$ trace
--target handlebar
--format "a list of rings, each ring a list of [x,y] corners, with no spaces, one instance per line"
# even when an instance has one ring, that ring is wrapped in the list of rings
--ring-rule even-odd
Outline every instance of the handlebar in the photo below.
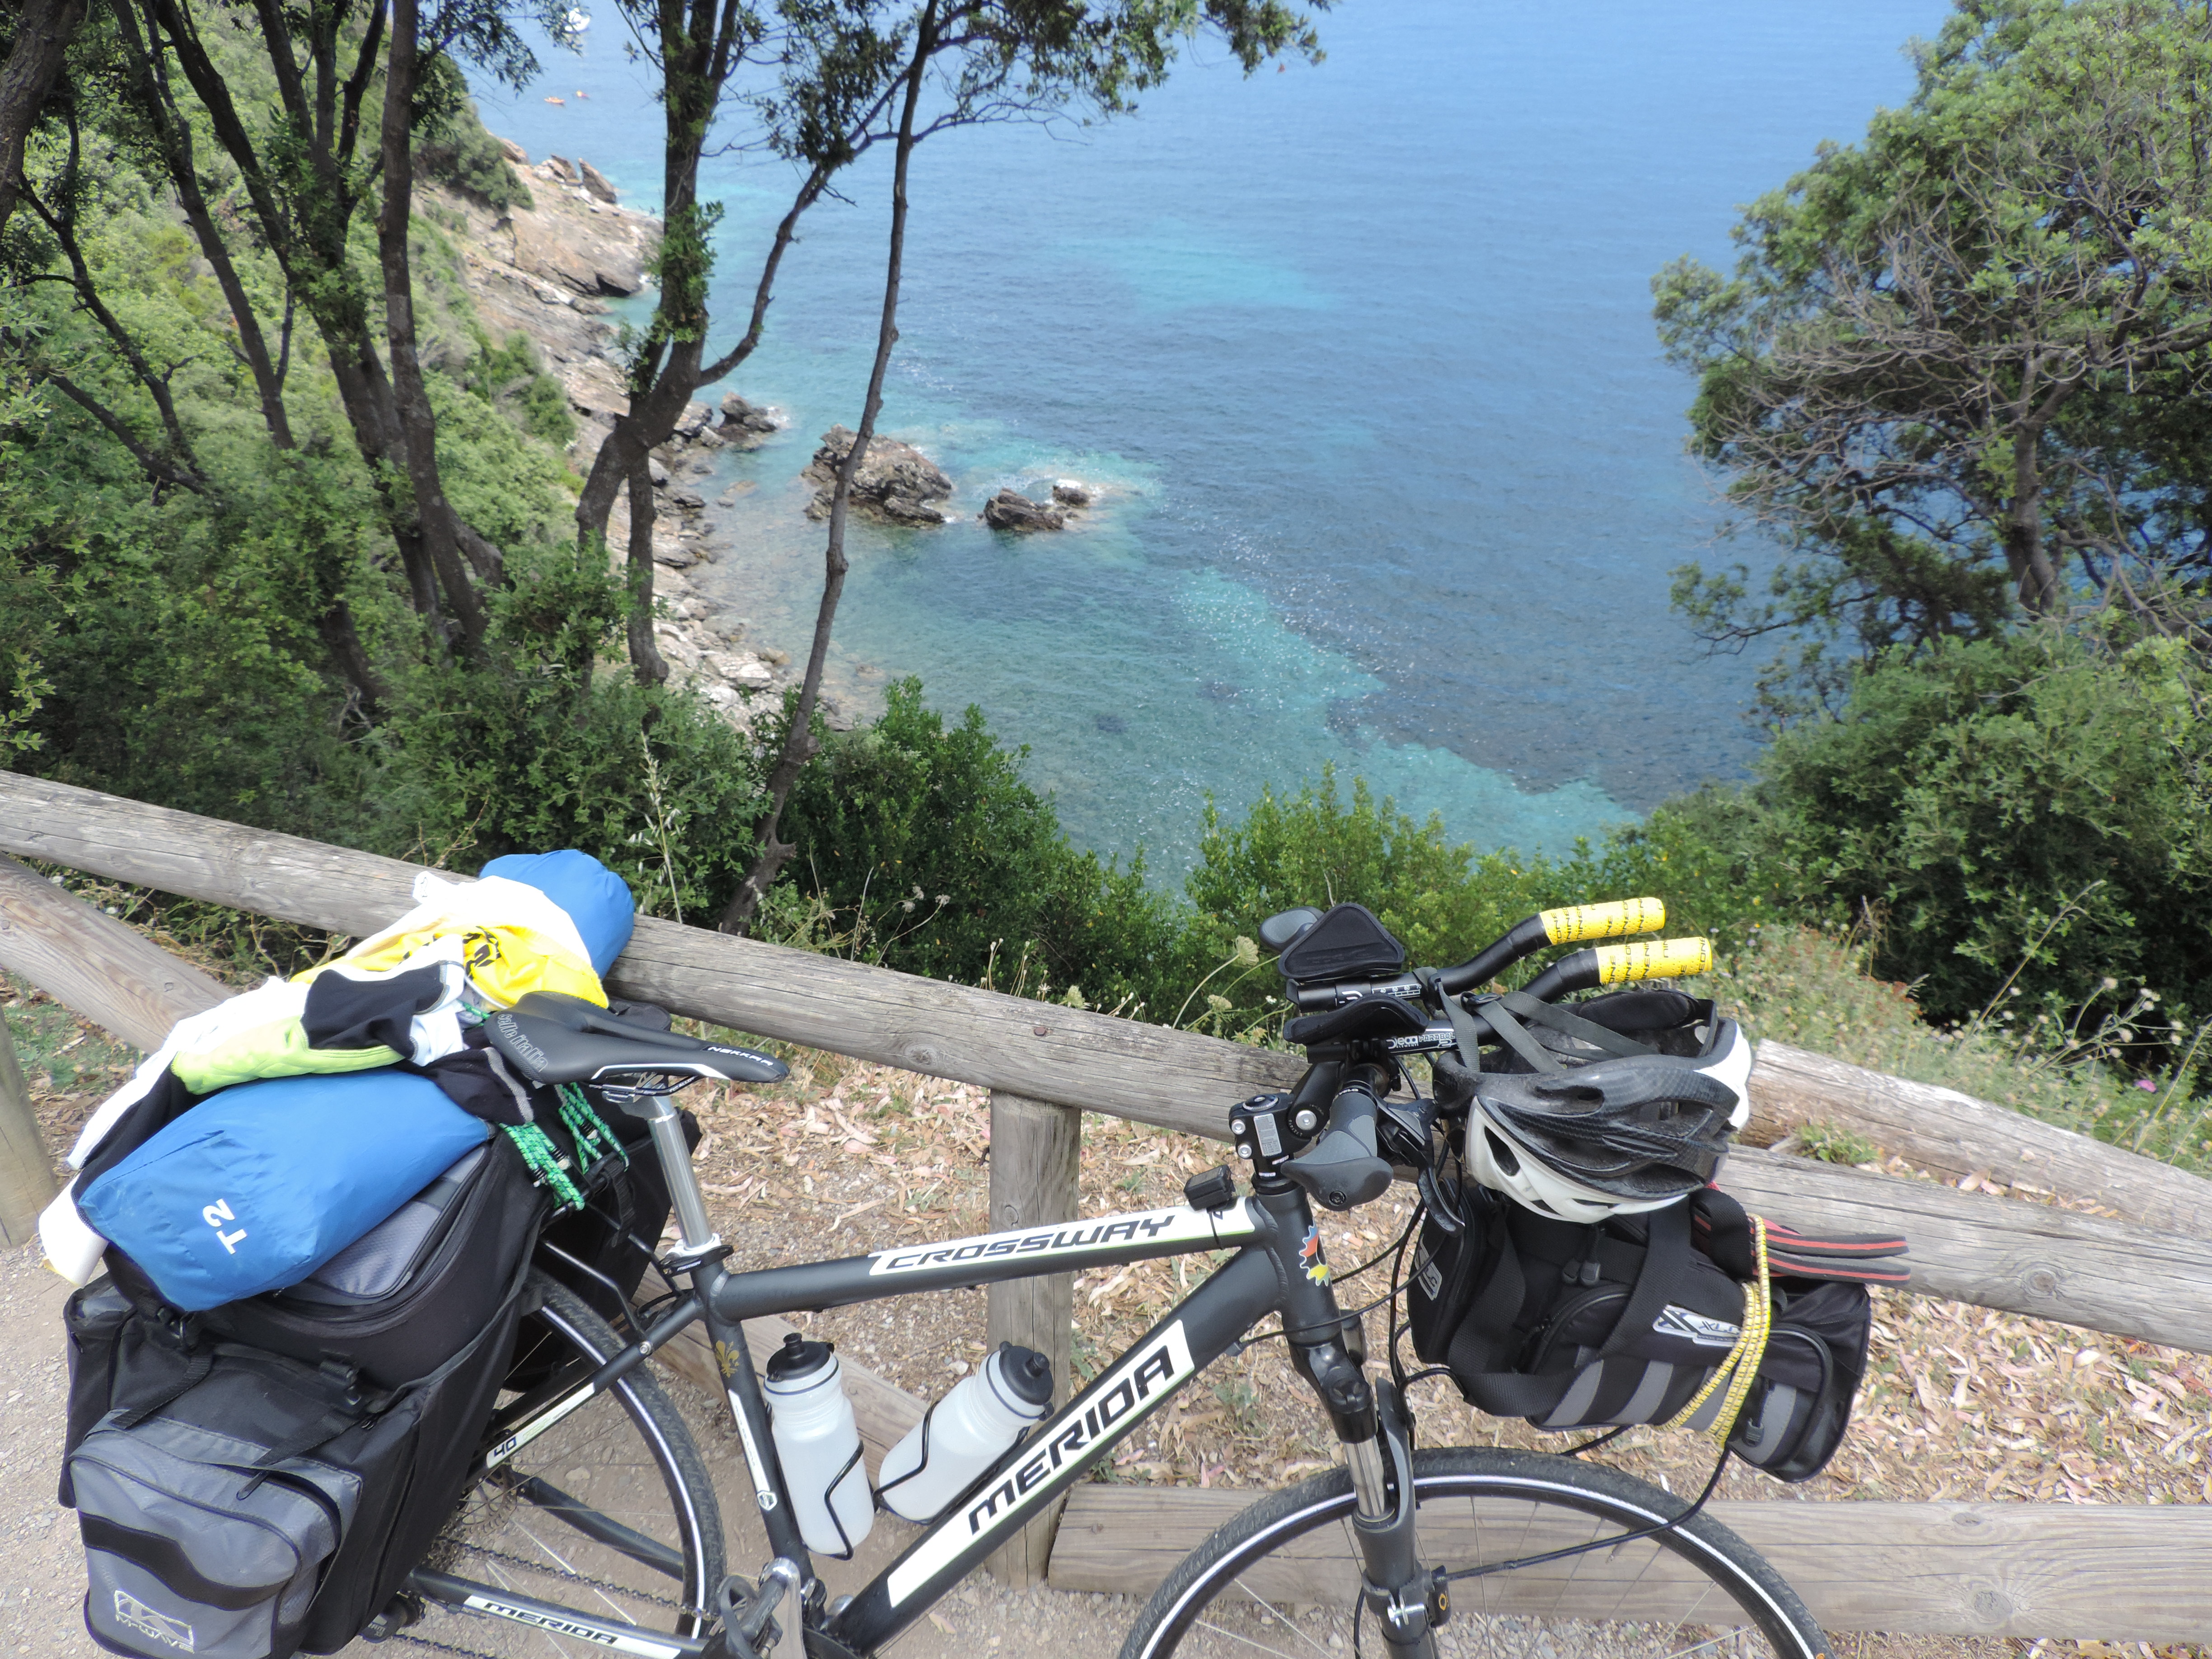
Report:
[[[1714,957],[1711,939],[1695,936],[1605,946],[1577,951],[1549,966],[1527,986],[1527,994],[1543,1001],[1571,991],[1656,978],[1692,976],[1709,972]]]
[[[1555,908],[1522,920],[1468,963],[1438,973],[1436,984],[1444,994],[1457,994],[1486,983],[1513,963],[1547,946],[1658,931],[1666,924],[1666,909],[1662,900],[1649,896],[1593,904]]]
[[[1393,1180],[1391,1163],[1377,1152],[1376,1122],[1382,1095],[1389,1088],[1389,1073],[1384,1066],[1370,1064],[1352,1067],[1332,1101],[1327,1126],[1313,1147],[1281,1164],[1282,1173],[1328,1209],[1343,1212],[1381,1196]]]

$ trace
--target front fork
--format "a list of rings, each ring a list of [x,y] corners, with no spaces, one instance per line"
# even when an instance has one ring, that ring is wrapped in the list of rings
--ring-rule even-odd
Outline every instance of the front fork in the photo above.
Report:
[[[1425,1570],[1419,1560],[1410,1419],[1393,1384],[1370,1382],[1365,1373],[1365,1341],[1358,1319],[1342,1315],[1316,1249],[1298,1251],[1283,1316],[1292,1365],[1313,1389],[1338,1436],[1351,1476],[1356,1506],[1352,1524],[1362,1562],[1361,1597],[1376,1618],[1386,1650],[1401,1659],[1435,1659],[1434,1631],[1449,1618],[1449,1593],[1443,1569]],[[1314,1224],[1303,1193],[1263,1173],[1255,1182],[1255,1200],[1276,1215],[1278,1236],[1296,1238]]]

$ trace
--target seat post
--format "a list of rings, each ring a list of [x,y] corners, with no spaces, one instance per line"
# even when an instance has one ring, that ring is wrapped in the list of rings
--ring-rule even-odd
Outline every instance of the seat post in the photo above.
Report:
[[[680,1115],[669,1097],[655,1097],[630,1108],[634,1111],[642,1109],[663,1169],[680,1229],[680,1249],[685,1256],[702,1255],[715,1248],[720,1243],[706,1215],[703,1200],[682,1130]]]

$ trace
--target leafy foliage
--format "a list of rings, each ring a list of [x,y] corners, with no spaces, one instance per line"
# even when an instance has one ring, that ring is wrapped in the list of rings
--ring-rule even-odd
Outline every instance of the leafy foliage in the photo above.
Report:
[[[513,207],[532,208],[533,201],[528,188],[514,172],[498,140],[486,131],[469,100],[463,76],[449,58],[437,57],[426,64],[422,78],[423,115],[416,125],[415,157],[422,174],[466,193],[486,205],[502,212]]]
[[[1923,1006],[1945,1024],[2012,1000],[2073,1024],[2081,1008],[2148,986],[2172,1007],[2212,1010],[2212,738],[2203,712],[2212,679],[2179,641],[2151,640],[2109,656],[2065,634],[2040,629],[2000,640],[1947,642],[1916,659],[1890,659],[1858,679],[1841,719],[1806,723],[1778,741],[1763,765],[1761,836],[1798,877],[1802,908],[1877,917],[1873,965],[1881,975],[1912,981]]]
[[[1024,750],[999,746],[975,708],[954,726],[923,705],[921,682],[908,679],[889,688],[886,713],[874,725],[834,738],[798,783],[784,820],[800,850],[788,878],[800,893],[827,903],[842,949],[909,971],[975,982],[1013,977],[1028,951],[1027,990],[1074,988],[1088,1003],[1152,1006],[1181,960],[1170,905],[1146,888],[1141,859],[1127,869],[1070,847],[1051,805],[1020,779]]]
[[[1778,634],[1797,641],[1769,674],[1770,712],[1784,719],[1842,695],[1850,663],[1890,648],[1992,635],[2017,618],[2110,604],[2212,642],[2200,629],[2208,572],[2202,375],[2212,362],[2212,16],[2171,0],[1966,0],[1920,59],[1917,90],[1904,107],[1877,113],[1861,144],[1823,147],[1813,166],[1753,204],[1735,234],[1742,252],[1732,277],[1685,258],[1654,278],[1660,334],[1672,358],[1698,374],[1693,448],[1721,471],[1746,526],[1778,537],[1787,552],[1759,596],[1747,568],[1678,571],[1677,602],[1710,641],[1733,647]]]

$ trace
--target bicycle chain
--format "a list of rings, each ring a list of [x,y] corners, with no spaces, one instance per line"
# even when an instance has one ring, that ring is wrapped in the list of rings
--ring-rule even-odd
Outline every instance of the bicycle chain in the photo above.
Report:
[[[629,1586],[620,1585],[574,1572],[556,1572],[538,1563],[483,1546],[455,1543],[453,1547],[470,1555],[485,1558],[534,1575],[546,1576],[600,1590],[651,1602],[679,1613],[688,1613],[704,1620],[703,1610]],[[384,1639],[392,1642],[399,1642],[441,1653],[459,1656],[459,1659],[501,1659],[500,1656],[420,1636],[404,1629]]]
[[[648,1601],[679,1613],[705,1619],[706,1610],[628,1585],[620,1585],[572,1571],[550,1570],[544,1565],[486,1547],[457,1542],[454,1547],[464,1553],[483,1557],[535,1575],[551,1577],[620,1596]]]

